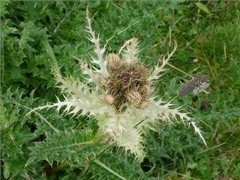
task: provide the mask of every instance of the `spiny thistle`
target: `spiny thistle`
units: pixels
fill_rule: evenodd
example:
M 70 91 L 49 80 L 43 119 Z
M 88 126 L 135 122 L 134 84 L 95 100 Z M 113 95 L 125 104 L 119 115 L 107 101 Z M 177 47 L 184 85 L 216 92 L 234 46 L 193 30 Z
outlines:
M 120 147 L 124 147 L 126 151 L 130 150 L 130 152 L 135 154 L 141 161 L 145 155 L 143 148 L 143 136 L 147 129 L 152 129 L 154 126 L 150 125 L 161 121 L 169 123 L 178 118 L 189 125 L 191 125 L 206 145 L 200 130 L 192 119 L 185 113 L 181 112 L 179 108 L 171 108 L 172 104 L 161 100 L 156 100 L 153 96 L 154 86 L 154 82 L 161 76 L 165 66 L 176 49 L 176 44 L 173 51 L 161 58 L 162 66 L 157 66 L 153 69 L 150 69 L 140 62 L 138 56 L 138 42 L 137 38 L 133 38 L 127 41 L 120 49 L 118 54 L 111 53 L 105 57 L 106 45 L 101 49 L 98 36 L 96 37 L 91 25 L 91 21 L 87 11 L 87 31 L 89 34 L 89 40 L 94 44 L 96 56 L 92 58 L 92 63 L 94 67 L 90 67 L 82 61 L 79 62 L 83 73 L 87 75 L 87 82 L 85 83 L 71 77 L 63 78 L 58 68 L 53 69 L 54 74 L 59 86 L 66 95 L 64 100 L 50 105 L 43 106 L 33 109 L 33 111 L 55 107 L 58 111 L 65 107 L 64 113 L 75 115 L 77 114 L 95 117 L 98 121 L 99 131 L 98 135 L 103 135 L 101 143 L 114 143 Z

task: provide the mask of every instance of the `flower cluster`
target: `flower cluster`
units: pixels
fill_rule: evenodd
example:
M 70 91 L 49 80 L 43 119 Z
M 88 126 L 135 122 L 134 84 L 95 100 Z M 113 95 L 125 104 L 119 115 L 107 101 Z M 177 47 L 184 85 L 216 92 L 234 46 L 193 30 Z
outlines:
M 107 67 L 109 72 L 109 76 L 101 79 L 101 84 L 103 88 L 107 93 L 105 100 L 109 105 L 113 105 L 116 111 L 120 113 L 122 112 L 131 104 L 137 108 L 141 108 L 144 109 L 148 104 L 146 100 L 151 93 L 150 89 L 150 84 L 148 80 L 148 68 L 141 64 L 136 61 L 132 61 L 131 59 L 125 59 L 129 57 L 123 57 L 123 61 L 117 54 L 109 54 L 107 60 Z M 137 44 L 137 39 L 133 39 L 129 41 L 135 45 Z
M 193 127 L 205 144 L 205 141 L 200 130 L 192 119 L 187 114 L 180 111 L 179 108 L 173 109 L 171 103 L 160 100 L 156 100 L 153 95 L 154 89 L 154 82 L 161 76 L 165 66 L 176 49 L 176 45 L 173 51 L 161 58 L 161 65 L 151 69 L 140 62 L 138 56 L 139 51 L 137 38 L 133 38 L 129 40 L 120 48 L 119 53 L 110 53 L 106 56 L 106 45 L 101 49 L 99 41 L 101 40 L 95 34 L 91 26 L 91 21 L 87 13 L 87 30 L 89 34 L 89 40 L 94 44 L 96 57 L 92 57 L 91 63 L 95 66 L 90 66 L 79 60 L 83 73 L 87 75 L 85 83 L 71 77 L 63 78 L 58 68 L 54 68 L 54 74 L 59 86 L 66 95 L 63 101 L 58 100 L 56 103 L 36 108 L 34 110 L 40 110 L 46 108 L 51 108 L 55 107 L 58 111 L 62 108 L 65 108 L 65 113 L 75 115 L 77 114 L 95 117 L 97 119 L 99 127 L 99 134 L 104 138 L 103 143 L 113 143 L 120 147 L 124 147 L 126 151 L 133 153 L 140 159 L 144 158 L 143 143 L 143 135 L 147 129 L 152 128 L 151 124 L 161 121 L 169 123 L 176 119 L 180 119 L 185 123 Z

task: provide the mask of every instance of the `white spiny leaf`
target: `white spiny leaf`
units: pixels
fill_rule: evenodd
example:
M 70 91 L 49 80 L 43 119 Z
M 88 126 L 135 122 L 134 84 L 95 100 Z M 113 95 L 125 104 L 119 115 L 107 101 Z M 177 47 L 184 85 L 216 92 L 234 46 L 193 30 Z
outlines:
M 115 79 L 111 79 L 112 72 L 107 60 L 103 57 L 106 50 L 106 44 L 102 49 L 100 46 L 100 40 L 99 36 L 96 37 L 91 25 L 91 20 L 87 14 L 87 31 L 89 35 L 88 39 L 94 44 L 94 51 L 97 55 L 91 58 L 91 64 L 95 65 L 89 69 L 88 65 L 80 62 L 80 65 L 85 75 L 87 75 L 86 79 L 87 83 L 84 83 L 72 77 L 62 77 L 59 68 L 55 67 L 53 70 L 58 86 L 65 95 L 62 102 L 57 96 L 57 102 L 51 105 L 46 105 L 33 109 L 30 113 L 33 111 L 45 109 L 56 108 L 59 113 L 62 109 L 64 114 L 68 114 L 73 116 L 82 115 L 93 116 L 98 122 L 100 133 L 106 135 L 107 141 L 110 140 L 116 143 L 119 147 L 124 147 L 127 152 L 129 150 L 142 160 L 144 156 L 143 145 L 143 139 L 142 135 L 149 129 L 154 129 L 153 125 L 160 121 L 167 123 L 174 123 L 174 120 L 180 119 L 185 124 L 191 125 L 206 145 L 206 143 L 201 133 L 201 130 L 197 127 L 195 122 L 185 113 L 181 112 L 180 107 L 174 109 L 171 102 L 165 102 L 162 100 L 156 100 L 154 96 L 143 99 L 140 93 L 133 91 L 125 91 L 125 94 L 120 91 L 123 96 L 126 109 L 119 113 L 115 103 L 108 103 L 104 101 L 108 94 L 114 100 L 113 94 L 109 94 L 109 84 L 114 83 Z M 132 78 L 137 74 L 134 70 L 134 65 L 139 65 L 138 58 L 139 49 L 138 48 L 138 42 L 136 38 L 132 38 L 125 43 L 120 49 L 118 58 L 109 60 L 115 60 L 115 65 L 119 57 L 121 61 L 118 70 L 124 71 L 123 67 L 128 70 L 128 66 L 132 67 L 131 72 L 128 71 L 124 74 L 117 74 L 117 77 L 124 77 L 124 82 L 119 88 L 132 81 L 128 80 Z M 174 50 L 161 58 L 162 65 L 155 67 L 149 77 L 143 76 L 150 86 L 144 85 L 144 90 L 148 92 L 148 88 L 153 93 L 153 82 L 160 77 L 165 70 L 165 67 L 175 51 L 177 46 L 175 45 Z M 146 106 L 140 106 L 144 101 Z M 144 74 L 145 71 L 140 71 L 140 74 Z M 128 102 L 140 102 L 134 104 Z M 104 84 L 106 81 L 111 83 Z M 142 79 L 141 75 L 138 79 Z M 150 93 L 145 93 L 149 96 Z M 102 79 L 104 83 L 100 82 Z M 140 89 L 138 86 L 136 89 Z

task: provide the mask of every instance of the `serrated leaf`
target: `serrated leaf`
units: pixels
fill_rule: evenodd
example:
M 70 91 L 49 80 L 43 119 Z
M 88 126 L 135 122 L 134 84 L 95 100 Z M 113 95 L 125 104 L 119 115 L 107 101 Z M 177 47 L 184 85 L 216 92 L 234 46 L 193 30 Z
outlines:
M 28 165 L 34 161 L 32 161 L 35 157 L 36 161 L 44 160 L 49 161 L 47 162 L 52 165 L 53 161 L 64 161 L 68 160 L 73 161 L 83 161 L 90 154 L 94 151 L 99 152 L 98 151 L 100 147 L 96 144 L 93 143 L 93 139 L 94 137 L 91 131 L 64 131 L 53 135 L 49 135 L 47 140 L 43 142 L 36 143 L 36 146 L 30 148 L 31 151 L 29 161 L 28 159 L 27 165 Z

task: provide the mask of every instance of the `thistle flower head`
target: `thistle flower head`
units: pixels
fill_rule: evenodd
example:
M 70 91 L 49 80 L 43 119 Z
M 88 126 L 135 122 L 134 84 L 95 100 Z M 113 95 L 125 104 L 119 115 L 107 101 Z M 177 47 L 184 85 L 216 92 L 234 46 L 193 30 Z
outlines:
M 141 104 L 149 95 L 150 84 L 148 78 L 148 68 L 137 61 L 127 61 L 121 60 L 117 54 L 109 54 L 108 59 L 107 68 L 108 66 L 109 76 L 105 77 L 105 79 L 102 84 L 104 90 L 114 98 L 113 106 L 117 112 L 123 112 L 127 106 L 131 104 L 138 108 L 139 108 Z
M 192 119 L 178 109 L 171 108 L 172 104 L 160 100 L 156 101 L 153 96 L 154 88 L 154 81 L 161 76 L 165 66 L 176 49 L 176 45 L 174 50 L 161 58 L 162 64 L 151 69 L 141 63 L 138 57 L 139 50 L 137 38 L 133 38 L 125 42 L 120 49 L 118 54 L 112 53 L 105 55 L 106 45 L 101 49 L 99 42 L 101 40 L 95 34 L 91 26 L 91 21 L 87 13 L 87 31 L 89 34 L 89 39 L 94 45 L 94 51 L 96 55 L 91 58 L 95 68 L 91 68 L 82 62 L 80 63 L 83 73 L 87 75 L 87 83 L 85 84 L 71 77 L 67 78 L 62 77 L 58 68 L 54 69 L 56 81 L 60 84 L 59 86 L 66 95 L 64 100 L 53 104 L 33 109 L 38 110 L 55 107 L 59 110 L 65 107 L 65 113 L 76 115 L 78 114 L 92 116 L 98 120 L 100 134 L 105 134 L 104 138 L 108 138 L 106 142 L 111 142 L 116 144 L 121 147 L 124 147 L 126 151 L 130 150 L 130 152 L 136 154 L 139 159 L 144 158 L 143 145 L 143 135 L 146 129 L 153 127 L 149 125 L 160 121 L 167 122 L 171 122 L 175 119 L 179 119 L 193 127 L 205 144 L 200 130 Z M 94 83 L 96 86 L 89 86 L 88 83 Z

